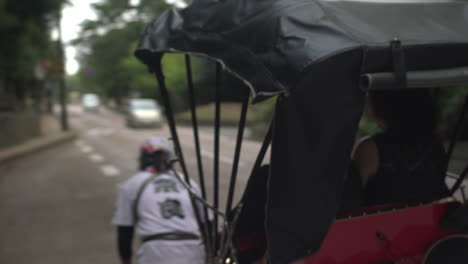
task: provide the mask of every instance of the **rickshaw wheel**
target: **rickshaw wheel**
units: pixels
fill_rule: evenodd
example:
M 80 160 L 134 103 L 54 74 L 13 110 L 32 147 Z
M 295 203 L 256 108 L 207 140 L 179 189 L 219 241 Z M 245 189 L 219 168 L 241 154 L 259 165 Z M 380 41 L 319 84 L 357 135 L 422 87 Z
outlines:
M 464 264 L 468 263 L 468 235 L 453 235 L 444 238 L 440 240 L 433 244 L 426 254 L 424 258 L 423 264 L 443 264 L 447 263 L 454 264 Z

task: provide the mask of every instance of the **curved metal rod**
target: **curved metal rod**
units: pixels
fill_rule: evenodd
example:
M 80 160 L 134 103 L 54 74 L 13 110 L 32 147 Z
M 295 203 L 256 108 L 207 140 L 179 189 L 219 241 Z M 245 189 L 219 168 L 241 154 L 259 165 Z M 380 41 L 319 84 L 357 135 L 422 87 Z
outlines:
M 196 105 L 194 88 L 191 67 L 191 61 L 189 55 L 185 55 L 186 68 L 189 96 L 189 100 L 191 112 L 192 123 L 194 135 L 194 140 L 196 153 L 197 163 L 199 175 L 200 185 L 202 196 L 206 200 L 206 187 L 204 173 L 200 148 L 200 143 L 198 129 L 198 121 L 196 111 Z
M 240 118 L 237 135 L 236 144 L 232 169 L 230 182 L 228 195 L 226 209 L 226 215 L 228 215 L 231 210 L 235 189 L 237 177 L 238 165 L 239 163 L 242 144 L 246 121 L 247 112 L 249 101 L 249 92 L 247 89 L 247 93 L 242 103 L 242 106 Z
M 186 72 L 187 78 L 187 83 L 189 94 L 189 102 L 191 111 L 191 115 L 192 125 L 194 137 L 195 148 L 199 178 L 201 193 L 203 199 L 206 199 L 206 187 L 201 154 L 200 147 L 200 143 L 198 129 L 198 121 L 196 113 L 196 106 L 194 86 L 193 82 L 191 66 L 191 62 L 190 55 L 186 54 L 185 57 Z M 206 236 L 207 240 L 207 247 L 212 248 L 211 241 L 211 237 L 208 230 L 205 230 L 207 234 Z M 204 211 L 205 215 L 208 215 L 208 211 L 204 206 Z
M 230 181 L 227 201 L 225 213 L 228 216 L 231 210 L 234 196 L 237 178 L 238 166 L 239 163 L 242 144 L 246 121 L 247 112 L 249 101 L 249 92 L 250 91 L 246 90 L 247 92 L 244 97 L 242 104 L 241 114 L 240 117 L 237 136 L 232 169 Z M 224 258 L 227 254 L 227 248 L 230 247 L 232 241 L 229 240 L 235 230 L 231 229 L 230 232 L 226 232 L 226 236 L 221 240 L 220 250 L 221 248 L 221 256 Z M 237 221 L 235 218 L 233 221 Z M 237 217 L 239 215 L 234 215 Z
M 172 169 L 172 171 L 181 184 L 187 189 L 191 196 L 192 197 L 197 200 L 203 204 L 205 209 L 207 208 L 211 209 L 214 214 L 214 215 L 218 215 L 223 218 L 223 224 L 226 234 L 231 234 L 231 237 L 234 231 L 231 226 L 230 226 L 226 215 L 216 208 L 208 203 L 205 199 L 201 197 L 183 180 L 175 169 Z M 230 251 L 235 252 L 235 250 L 233 247 L 232 243 L 229 243 L 226 252 L 230 250 Z M 209 219 L 209 215 L 205 214 L 207 220 Z M 216 257 L 214 253 L 213 255 L 211 256 Z M 240 262 L 236 262 L 234 263 L 238 263 Z
M 464 169 L 455 183 L 452 187 L 450 191 L 450 193 L 452 196 L 461 185 L 465 179 L 468 173 L 468 165 L 466 165 Z
M 225 259 L 230 251 L 233 251 L 235 247 L 234 247 L 232 239 L 236 228 L 236 224 L 241 213 L 237 213 L 242 211 L 243 203 L 240 203 L 236 209 L 236 213 L 234 215 L 234 217 L 230 225 L 228 230 L 226 230 L 226 237 L 223 238 L 222 242 L 222 246 L 220 247 L 221 251 L 221 259 Z M 235 254 L 236 253 L 232 254 L 235 255 Z
M 170 129 L 171 134 L 177 156 L 184 174 L 185 180 L 190 184 L 189 178 L 186 167 L 182 150 L 175 124 L 174 115 L 172 108 L 168 91 L 165 84 L 165 80 L 162 71 L 161 67 L 157 67 L 155 72 L 160 88 L 161 94 L 164 104 L 167 118 Z
M 218 215 L 224 219 L 227 219 L 226 215 L 222 212 L 219 210 L 215 209 L 215 207 L 211 205 L 202 197 L 197 194 L 192 188 L 192 187 L 187 184 L 180 176 L 178 172 L 174 169 L 172 169 L 172 171 L 176 177 L 181 183 L 189 192 L 193 197 L 195 199 L 202 203 L 206 208 L 208 208 L 213 211 L 214 214 Z
M 214 132 L 214 164 L 213 171 L 213 204 L 215 209 L 218 210 L 219 206 L 219 148 L 220 126 L 220 117 L 221 89 L 221 65 L 218 63 L 216 63 L 216 73 L 215 96 L 215 109 Z M 213 220 L 213 230 L 212 234 L 213 248 L 214 252 L 217 252 L 218 248 L 218 218 L 216 214 Z
M 272 132 L 274 123 L 274 119 L 271 123 L 258 154 L 250 175 L 249 180 L 251 180 L 254 173 L 260 168 L 272 139 Z M 230 224 L 230 232 L 228 232 L 228 236 L 222 241 L 227 244 L 230 248 L 234 248 L 232 244 L 232 238 L 234 234 L 238 220 L 242 211 L 244 201 L 246 198 L 246 193 L 244 192 L 243 196 L 236 209 L 233 215 L 232 221 Z M 227 252 L 223 246 L 222 250 L 223 254 L 221 256 L 223 260 L 226 256 Z
M 468 67 L 459 67 L 461 68 L 456 68 L 422 71 L 409 71 L 406 75 L 407 78 L 406 83 L 406 87 L 411 88 L 427 88 L 452 86 L 468 84 Z M 395 89 L 399 87 L 399 83 L 396 75 L 392 72 L 382 72 L 380 73 L 370 73 L 361 75 L 360 84 L 361 88 L 366 91 L 373 90 L 380 90 Z
M 159 64 L 155 68 L 155 74 L 160 87 L 161 95 L 165 106 L 166 114 L 175 148 L 176 154 L 179 160 L 182 170 L 184 174 L 185 180 L 189 186 L 191 185 L 189 176 L 186 167 L 184 159 L 182 150 L 175 125 L 174 114 L 172 110 L 172 106 L 170 100 L 169 94 L 166 86 L 164 77 L 161 65 L 159 60 Z M 198 210 L 196 209 L 196 205 L 192 195 L 190 197 L 191 202 L 198 225 L 201 232 L 204 244 L 206 245 L 207 241 L 207 233 L 203 232 L 203 228 Z M 209 253 L 208 249 L 205 245 L 206 252 Z

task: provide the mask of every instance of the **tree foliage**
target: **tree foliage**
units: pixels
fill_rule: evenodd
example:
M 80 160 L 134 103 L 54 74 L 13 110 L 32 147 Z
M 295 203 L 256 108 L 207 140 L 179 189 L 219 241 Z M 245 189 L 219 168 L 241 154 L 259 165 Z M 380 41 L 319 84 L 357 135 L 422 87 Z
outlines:
M 83 80 L 83 91 L 90 91 L 97 92 L 103 96 L 115 100 L 117 104 L 121 103 L 123 98 L 135 95 L 158 99 L 157 84 L 154 76 L 148 73 L 147 67 L 137 60 L 134 55 L 140 35 L 148 23 L 162 12 L 171 6 L 164 1 L 141 0 L 138 5 L 131 6 L 127 0 L 105 0 L 93 5 L 97 15 L 97 19 L 92 21 L 88 20 L 83 23 L 81 37 L 74 42 L 81 50 L 79 58 L 81 67 L 80 76 Z M 185 63 L 184 56 L 175 54 L 165 54 L 162 62 L 166 79 L 176 110 L 182 110 L 186 107 L 187 89 Z M 210 102 L 213 81 L 211 77 L 214 72 L 213 63 L 201 58 L 192 58 L 193 75 L 199 91 L 196 102 L 205 103 Z
M 439 127 L 442 135 L 446 137 L 451 137 L 457 121 L 461 114 L 465 98 L 468 98 L 468 86 L 463 87 L 454 87 L 442 88 L 440 91 L 439 102 Z M 468 113 L 466 113 L 462 125 L 461 136 L 460 134 L 461 139 L 466 140 L 468 139 Z
M 163 1 L 141 1 L 137 6 L 132 6 L 128 0 L 105 0 L 92 5 L 97 15 L 97 19 L 85 21 L 82 26 L 82 33 L 80 38 L 75 41 L 81 52 L 79 58 L 81 67 L 80 76 L 83 80 L 83 90 L 97 92 L 103 96 L 114 99 L 118 104 L 133 91 L 137 91 L 146 96 L 150 96 L 150 90 L 155 88 L 155 81 L 147 72 L 144 66 L 133 57 L 133 51 L 142 31 L 149 21 L 149 17 L 153 17 L 169 6 Z
M 24 102 L 27 93 L 38 94 L 41 87 L 38 80 L 34 79 L 34 68 L 40 61 L 52 60 L 55 55 L 53 51 L 56 44 L 50 38 L 50 31 L 53 24 L 57 21 L 59 12 L 66 0 L 37 0 L 33 1 L 23 0 L 0 0 L 0 94 L 4 97 L 13 97 L 17 103 Z

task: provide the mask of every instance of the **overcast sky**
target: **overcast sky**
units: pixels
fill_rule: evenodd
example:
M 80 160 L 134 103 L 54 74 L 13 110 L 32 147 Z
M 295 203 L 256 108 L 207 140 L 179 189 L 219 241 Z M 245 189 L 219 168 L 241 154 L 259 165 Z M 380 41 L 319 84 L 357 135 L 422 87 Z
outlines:
M 91 4 L 100 1 L 98 0 L 71 0 L 72 5 L 68 6 L 63 10 L 62 19 L 62 34 L 63 40 L 65 44 L 70 41 L 78 37 L 80 30 L 80 25 L 84 20 L 89 19 L 95 19 L 96 15 L 91 8 Z M 66 70 L 68 74 L 74 74 L 79 70 L 79 65 L 75 58 L 76 54 L 75 48 L 67 44 L 66 51 L 66 57 L 67 61 L 66 66 Z
M 66 70 L 68 74 L 75 74 L 79 69 L 79 65 L 75 58 L 76 54 L 76 48 L 66 44 L 70 41 L 78 37 L 80 30 L 80 25 L 84 20 L 91 19 L 96 19 L 96 15 L 92 9 L 90 4 L 100 2 L 100 0 L 71 0 L 71 5 L 68 6 L 63 10 L 61 27 L 62 25 L 62 36 L 63 40 L 66 45 L 66 60 L 67 58 L 66 66 Z M 166 2 L 174 4 L 179 7 L 183 7 L 186 5 L 180 0 L 166 0 Z M 139 3 L 139 0 L 130 0 L 131 5 L 135 5 Z M 159 0 L 153 0 L 156 1 L 161 1 Z

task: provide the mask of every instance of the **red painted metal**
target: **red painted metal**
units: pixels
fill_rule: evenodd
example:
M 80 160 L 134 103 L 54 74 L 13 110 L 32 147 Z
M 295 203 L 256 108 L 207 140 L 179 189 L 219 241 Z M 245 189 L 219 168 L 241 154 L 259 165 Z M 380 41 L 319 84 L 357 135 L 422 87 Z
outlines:
M 454 232 L 440 228 L 439 224 L 442 218 L 452 209 L 457 206 L 457 203 L 449 202 L 401 209 L 335 221 L 325 239 L 321 249 L 318 253 L 303 260 L 304 264 L 378 264 L 390 262 L 397 264 L 413 264 L 420 263 L 427 249 L 435 242 L 441 238 L 454 233 Z
M 266 242 L 265 235 L 262 231 L 262 233 L 258 232 L 259 233 L 254 233 L 244 237 L 236 239 L 236 248 L 238 252 L 252 250 L 260 250 L 265 251 L 266 249 Z

